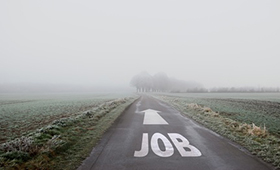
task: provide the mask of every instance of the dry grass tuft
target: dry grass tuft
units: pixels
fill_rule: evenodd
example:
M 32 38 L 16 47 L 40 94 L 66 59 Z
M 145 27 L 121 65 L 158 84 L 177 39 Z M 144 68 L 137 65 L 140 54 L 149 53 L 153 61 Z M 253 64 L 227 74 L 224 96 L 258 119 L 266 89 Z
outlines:
M 202 108 L 202 110 L 204 113 L 207 112 L 213 112 L 211 108 L 207 107 L 203 107 L 205 108 Z
M 189 104 L 188 103 L 187 107 L 192 109 L 196 109 L 201 108 L 197 105 L 199 104 L 193 103 Z
M 203 107 L 195 103 L 190 103 L 192 104 L 189 104 L 186 106 L 190 109 L 200 110 L 203 114 L 208 116 L 217 117 L 219 116 L 219 113 L 216 112 L 211 109 L 212 108 L 207 107 Z
M 266 137 L 268 133 L 266 129 L 265 124 L 263 130 L 262 128 L 257 126 L 253 123 L 250 129 L 248 129 L 248 134 L 253 135 L 260 137 Z
M 240 125 L 239 125 L 237 129 L 239 131 L 243 133 L 247 133 L 251 126 L 245 123 L 244 123 Z

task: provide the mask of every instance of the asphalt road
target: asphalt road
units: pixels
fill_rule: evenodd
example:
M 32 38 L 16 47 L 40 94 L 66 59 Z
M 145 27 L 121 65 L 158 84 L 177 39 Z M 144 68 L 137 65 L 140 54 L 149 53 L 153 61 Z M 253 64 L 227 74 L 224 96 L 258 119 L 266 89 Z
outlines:
M 182 115 L 179 112 L 168 105 L 152 97 L 144 95 L 130 106 L 118 119 L 115 123 L 104 135 L 101 141 L 93 150 L 90 156 L 82 164 L 78 169 L 95 170 L 121 170 L 125 169 L 130 170 L 172 170 L 170 169 L 183 170 L 263 170 L 272 169 L 271 167 L 245 151 L 239 146 L 222 137 Z

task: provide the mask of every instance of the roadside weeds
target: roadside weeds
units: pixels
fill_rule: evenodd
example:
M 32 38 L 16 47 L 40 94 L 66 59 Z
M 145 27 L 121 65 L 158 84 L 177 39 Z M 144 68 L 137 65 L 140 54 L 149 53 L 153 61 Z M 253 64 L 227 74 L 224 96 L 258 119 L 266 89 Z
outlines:
M 242 122 L 236 121 L 222 115 L 208 107 L 196 104 L 197 103 L 187 103 L 183 100 L 171 97 L 161 96 L 157 96 L 159 99 L 169 103 L 174 107 L 183 113 L 191 118 L 223 136 L 224 136 L 248 149 L 252 154 L 260 158 L 266 162 L 272 164 L 276 169 L 280 169 L 280 138 L 274 135 L 270 134 L 264 125 L 261 127 L 257 126 L 253 123 L 249 124 Z

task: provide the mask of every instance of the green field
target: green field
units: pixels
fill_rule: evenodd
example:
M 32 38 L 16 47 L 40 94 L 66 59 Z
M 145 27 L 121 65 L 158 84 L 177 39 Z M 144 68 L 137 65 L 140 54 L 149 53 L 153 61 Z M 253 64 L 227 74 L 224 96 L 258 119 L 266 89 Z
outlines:
M 234 120 L 250 124 L 253 123 L 259 126 L 266 126 L 270 133 L 280 136 L 280 93 L 168 93 L 164 94 L 157 94 L 179 99 L 180 101 L 186 104 L 189 103 L 196 103 L 200 105 L 206 106 L 219 113 Z
M 17 169 L 76 169 L 80 164 L 88 155 L 94 146 L 104 133 L 124 110 L 127 106 L 133 102 L 139 96 L 131 94 L 39 94 L 25 95 L 1 94 L 0 99 L 0 168 Z
M 104 102 L 123 97 L 129 97 L 129 94 L 4 94 L 0 95 L 0 144 L 6 141 L 20 136 L 50 123 L 56 120 L 61 118 L 73 116 L 92 108 Z
M 280 102 L 280 93 L 157 93 L 159 94 L 163 94 L 163 95 L 180 97 L 189 98 L 209 98 L 226 99 L 243 99 L 260 100 L 269 101 Z
M 190 93 L 186 94 L 182 93 L 157 93 L 152 96 L 164 101 L 180 111 L 183 114 L 202 124 L 208 128 L 229 139 L 238 143 L 246 148 L 254 155 L 256 155 L 260 158 L 276 167 L 276 169 L 280 169 L 280 93 L 271 93 L 244 93 L 240 94 L 236 93 Z

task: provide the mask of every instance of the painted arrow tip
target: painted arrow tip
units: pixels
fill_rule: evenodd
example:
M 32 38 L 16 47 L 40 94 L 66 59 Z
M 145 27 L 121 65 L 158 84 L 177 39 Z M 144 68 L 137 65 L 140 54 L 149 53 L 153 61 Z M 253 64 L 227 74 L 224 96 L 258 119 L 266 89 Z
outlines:
M 144 117 L 143 124 L 146 125 L 168 125 L 168 123 L 160 116 L 158 112 L 161 112 L 156 110 L 150 109 L 146 109 L 148 110 L 141 111 L 144 112 Z
M 142 111 L 140 112 L 159 112 L 161 111 L 151 109 L 147 109 Z

